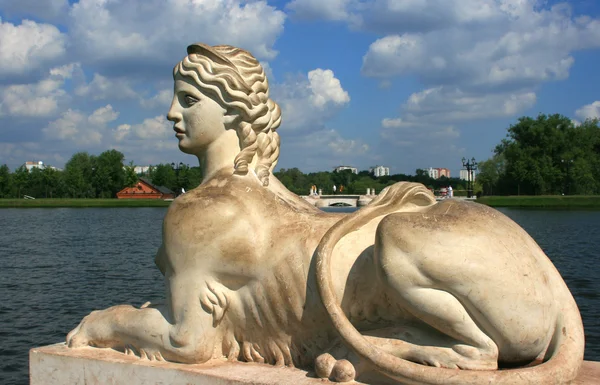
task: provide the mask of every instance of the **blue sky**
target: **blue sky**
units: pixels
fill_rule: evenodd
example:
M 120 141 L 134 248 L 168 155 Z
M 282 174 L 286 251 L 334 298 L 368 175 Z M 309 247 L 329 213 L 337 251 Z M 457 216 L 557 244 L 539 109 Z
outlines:
M 137 165 L 178 162 L 194 165 L 197 160 L 179 152 L 171 124 L 165 118 L 172 94 L 171 68 L 184 56 L 187 45 L 196 42 L 237 45 L 250 51 L 263 63 L 269 75 L 272 97 L 283 109 L 283 122 L 279 130 L 282 147 L 278 168 L 298 167 L 305 172 L 329 170 L 342 163 L 364 169 L 376 165 L 389 166 L 392 173 L 414 173 L 416 168 L 448 167 L 456 177 L 463 157 L 485 160 L 519 116 L 560 113 L 578 121 L 600 116 L 600 3 L 594 0 L 552 1 L 530 0 L 302 0 L 282 1 L 200 0 L 0 0 L 0 162 L 14 168 L 31 159 L 61 167 L 78 150 L 96 154 L 114 147 Z

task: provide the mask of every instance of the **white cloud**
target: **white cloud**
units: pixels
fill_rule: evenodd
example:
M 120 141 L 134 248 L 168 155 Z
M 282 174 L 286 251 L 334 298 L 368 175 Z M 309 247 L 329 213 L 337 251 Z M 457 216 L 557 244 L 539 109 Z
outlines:
M 173 89 L 163 89 L 158 92 L 152 97 L 148 99 L 140 99 L 140 105 L 144 108 L 158 108 L 167 111 L 172 100 L 173 96 Z
M 36 84 L 22 85 L 12 85 L 5 88 L 0 92 L 0 116 L 4 115 L 8 115 L 20 117 L 26 116 L 39 117 L 49 116 L 55 113 L 58 108 L 58 98 L 65 96 L 65 92 L 59 88 L 61 84 L 59 81 L 49 80 L 44 80 Z
M 95 73 L 92 81 L 88 84 L 84 84 L 75 89 L 75 94 L 79 96 L 89 96 L 94 100 L 117 99 L 134 99 L 138 97 L 137 93 L 133 90 L 127 80 L 118 78 L 110 79 L 97 73 Z
M 66 51 L 66 36 L 59 31 L 55 26 L 48 24 L 42 24 L 27 20 L 23 20 L 19 26 L 8 22 L 3 22 L 0 18 L 0 77 L 5 77 L 13 75 L 21 75 L 26 74 L 44 67 L 55 62 L 64 56 Z
M 297 18 L 306 20 L 317 19 L 321 19 L 337 21 L 350 21 L 355 17 L 349 12 L 350 0 L 294 0 L 286 5 L 286 8 L 294 14 Z
M 600 101 L 596 101 L 592 103 L 584 106 L 575 111 L 575 115 L 581 119 L 583 120 L 590 119 L 600 119 Z
M 221 0 L 206 1 L 202 0 L 114 0 L 110 1 L 90 0 L 81 0 L 72 6 L 70 14 L 69 32 L 73 40 L 73 46 L 86 61 L 103 64 L 108 61 L 112 62 L 111 70 L 116 71 L 127 68 L 131 71 L 143 65 L 172 64 L 173 59 L 185 56 L 185 45 L 191 42 L 200 41 L 210 44 L 230 44 L 248 49 L 259 58 L 268 59 L 275 57 L 277 53 L 273 48 L 274 42 L 283 30 L 285 14 L 263 1 Z
M 119 115 L 119 113 L 115 111 L 111 105 L 107 105 L 104 107 L 102 107 L 96 110 L 88 117 L 88 121 L 93 125 L 98 126 L 104 126 L 108 123 L 117 119 Z
M 169 134 L 173 134 L 172 127 L 172 123 L 169 122 L 163 114 L 155 117 L 145 119 L 142 123 L 133 125 L 125 124 L 120 125 L 113 133 L 114 138 L 119 142 L 127 139 L 140 140 L 165 139 L 169 137 Z
M 313 105 L 319 108 L 324 108 L 327 104 L 332 103 L 335 105 L 343 105 L 349 102 L 350 98 L 347 92 L 342 87 L 339 79 L 335 78 L 333 71 L 329 70 L 330 69 L 324 70 L 319 68 L 309 72 L 308 77 L 310 85 L 309 87 L 312 91 L 312 95 L 310 97 Z
M 452 145 L 451 141 L 460 137 L 460 133 L 455 126 L 442 123 L 435 123 L 404 120 L 401 118 L 390 119 L 389 117 L 382 120 L 382 128 L 381 135 L 384 140 L 394 144 L 395 146 L 404 147 L 418 145 L 424 148 L 428 147 L 433 143 L 438 143 L 442 142 L 448 145 Z
M 414 75 L 427 85 L 460 85 L 464 87 L 492 87 L 517 88 L 536 85 L 542 82 L 567 78 L 573 62 L 571 52 L 582 49 L 600 47 L 600 21 L 588 17 L 572 18 L 568 6 L 556 6 L 549 9 L 539 9 L 535 0 L 484 1 L 429 1 L 421 0 L 421 4 L 430 11 L 416 12 L 423 17 L 448 14 L 436 22 L 429 23 L 429 27 L 419 30 L 407 31 L 400 20 L 413 12 L 404 7 L 400 9 L 390 8 L 389 13 L 398 16 L 396 32 L 373 42 L 363 59 L 363 74 L 374 77 L 388 77 L 402 75 Z
M 401 106 L 399 116 L 383 118 L 381 135 L 384 141 L 400 145 L 432 148 L 443 137 L 445 144 L 459 152 L 460 147 L 453 143 L 460 135 L 461 125 L 474 120 L 513 117 L 535 106 L 538 87 L 545 82 L 567 79 L 574 62 L 573 51 L 600 47 L 600 19 L 573 16 L 569 5 L 561 4 L 549 7 L 548 2 L 535 0 L 368 0 L 333 1 L 295 0 L 288 6 L 299 18 L 344 21 L 352 28 L 376 33 L 381 36 L 370 45 L 363 58 L 362 72 L 364 76 L 375 78 L 381 87 L 389 87 L 393 77 L 410 77 L 424 86 L 424 90 L 412 94 Z M 583 107 L 578 116 L 593 114 Z
M 82 75 L 81 64 L 76 62 L 50 69 L 50 75 L 60 77 L 65 79 L 69 79 L 73 77 L 78 75 Z
M 121 124 L 114 130 L 113 134 L 114 138 L 117 142 L 121 142 L 122 141 L 127 137 L 128 137 L 131 131 L 131 125 L 127 124 Z
M 140 139 L 145 139 L 165 138 L 173 133 L 172 128 L 172 123 L 168 121 L 164 115 L 160 115 L 153 118 L 145 119 L 142 124 L 134 125 L 132 129 Z
M 72 78 L 73 74 L 79 68 L 77 63 L 74 63 L 50 69 L 49 76 L 35 83 L 27 84 L 16 84 L 3 87 L 0 87 L 0 116 L 6 115 L 17 117 L 48 117 L 56 114 L 62 105 L 66 104 L 70 99 L 63 87 L 66 79 Z
M 332 150 L 334 154 L 339 155 L 352 156 L 364 154 L 369 150 L 369 146 L 361 140 L 355 139 L 346 139 L 342 137 L 335 131 L 332 130 L 328 132 L 334 137 L 330 137 L 327 143 L 328 148 Z
M 4 164 L 13 165 L 12 168 L 16 168 L 22 165 L 27 161 L 42 160 L 47 165 L 59 166 L 64 164 L 66 159 L 59 153 L 47 151 L 47 148 L 38 142 L 24 141 L 26 142 L 18 142 L 8 143 L 0 142 L 0 157 Z
M 400 109 L 400 117 L 383 119 L 381 123 L 382 127 L 381 136 L 384 141 L 398 147 L 408 148 L 412 151 L 416 148 L 423 148 L 430 155 L 440 151 L 440 143 L 448 148 L 443 149 L 445 157 L 451 158 L 451 154 L 457 155 L 461 152 L 457 140 L 460 136 L 460 129 L 457 124 L 476 120 L 515 116 L 533 106 L 537 100 L 535 92 L 526 91 L 516 92 L 483 94 L 475 92 L 466 92 L 454 87 L 436 87 L 412 94 Z M 413 156 L 423 156 L 423 154 L 414 154 Z
M 461 89 L 449 87 L 438 87 L 411 94 L 407 101 L 401 108 L 401 115 L 413 122 L 426 120 L 430 122 L 465 121 L 498 117 L 511 117 L 533 106 L 537 100 L 535 92 L 496 93 L 482 94 L 462 91 Z
M 338 113 L 350 101 L 350 97 L 332 71 L 328 69 L 316 69 L 308 72 L 307 76 L 288 77 L 284 82 L 272 84 L 272 97 L 281 106 L 283 119 L 281 129 L 288 133 L 300 132 L 304 133 L 323 129 L 326 122 Z
M 447 85 L 459 85 L 463 87 L 507 87 L 515 89 L 547 81 L 565 79 L 573 63 L 572 52 L 583 49 L 600 47 L 600 20 L 585 16 L 573 17 L 569 4 L 558 4 L 548 8 L 547 2 L 538 0 L 370 0 L 359 1 L 347 0 L 329 1 L 295 0 L 287 7 L 301 13 L 305 19 L 345 20 L 354 28 L 383 33 L 387 35 L 373 42 L 364 57 L 362 71 L 366 76 L 382 78 L 409 75 L 417 76 L 426 86 Z
M 282 82 L 273 84 L 271 96 L 280 106 L 282 110 L 282 124 L 279 131 L 282 136 L 282 160 L 281 167 L 286 167 L 286 159 L 294 159 L 294 164 L 290 167 L 299 167 L 303 170 L 321 170 L 344 163 L 352 163 L 369 156 L 369 146 L 361 139 L 344 137 L 341 133 L 326 126 L 328 121 L 338 114 L 350 101 L 350 96 L 332 70 L 317 68 L 304 75 L 290 76 Z
M 157 164 L 163 162 L 169 163 L 182 156 L 178 149 L 177 142 L 172 129 L 172 123 L 166 120 L 164 115 L 144 119 L 141 123 L 133 124 L 121 124 L 117 128 L 112 130 L 111 136 L 112 142 L 112 147 L 126 154 L 129 159 L 135 159 L 137 164 Z
M 372 162 L 369 145 L 362 140 L 357 138 L 351 139 L 345 137 L 335 129 L 324 128 L 319 130 L 308 132 L 300 136 L 287 136 L 282 139 L 282 160 L 279 165 L 282 167 L 298 167 L 306 172 L 330 169 L 341 164 L 360 164 Z M 294 164 L 286 165 L 291 159 Z
M 48 139 L 72 142 L 80 146 L 96 146 L 101 144 L 105 132 L 107 128 L 107 124 L 118 118 L 118 112 L 114 111 L 111 105 L 107 105 L 94 111 L 91 115 L 87 116 L 80 111 L 69 109 L 63 113 L 61 117 L 49 123 L 48 126 L 42 129 L 45 136 Z

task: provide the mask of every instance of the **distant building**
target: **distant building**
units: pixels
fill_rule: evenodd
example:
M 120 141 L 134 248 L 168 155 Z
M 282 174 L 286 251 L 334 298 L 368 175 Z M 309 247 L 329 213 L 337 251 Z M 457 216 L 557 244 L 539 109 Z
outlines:
M 24 165 L 29 173 L 32 169 L 37 168 L 42 170 L 46 168 L 53 169 L 53 170 L 62 171 L 62 169 L 57 168 L 53 166 L 47 165 L 44 164 L 43 161 L 26 161 Z
M 381 166 L 377 166 L 370 168 L 370 170 L 369 170 L 375 177 L 388 176 L 390 175 L 389 168 L 390 167 Z
M 428 170 L 428 174 L 430 178 L 437 179 L 438 179 L 443 176 L 450 178 L 450 170 L 446 168 L 431 168 L 431 166 Z
M 465 169 L 461 169 L 459 178 L 462 180 L 468 180 L 468 170 Z M 471 171 L 471 180 L 474 181 L 475 181 L 475 179 L 476 175 L 474 171 Z
M 144 175 L 148 174 L 149 171 L 151 166 L 135 166 L 134 168 L 134 172 L 138 175 Z
M 433 179 L 438 179 L 439 177 L 439 169 L 430 167 L 427 171 L 428 171 L 428 176 Z
M 450 170 L 446 168 L 439 168 L 439 177 L 445 176 L 446 178 L 450 178 Z
M 358 169 L 354 167 L 348 166 L 338 166 L 334 168 L 334 172 L 338 172 L 346 170 L 351 170 L 352 173 L 357 174 L 358 174 Z
M 147 178 L 140 178 L 134 187 L 126 187 L 117 193 L 117 199 L 171 199 L 175 198 L 175 193 L 166 187 L 153 185 Z
M 38 162 L 30 161 L 26 161 L 24 165 L 26 167 L 27 171 L 31 171 L 34 168 L 44 169 L 45 167 L 45 166 L 42 161 L 36 161 Z

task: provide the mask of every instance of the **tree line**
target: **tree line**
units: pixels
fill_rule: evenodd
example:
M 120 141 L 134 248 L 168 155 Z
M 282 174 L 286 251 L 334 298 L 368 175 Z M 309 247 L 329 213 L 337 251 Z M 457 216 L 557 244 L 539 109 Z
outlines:
M 154 185 L 166 187 L 177 193 L 182 189 L 189 190 L 194 188 L 200 184 L 202 177 L 200 167 L 192 167 L 182 164 L 175 167 L 169 164 L 161 164 L 151 167 L 144 175 L 136 175 L 134 163 L 124 164 L 125 156 L 120 152 L 113 149 L 103 152 L 99 155 L 91 155 L 86 152 L 79 152 L 73 155 L 65 165 L 64 170 L 58 170 L 50 167 L 40 168 L 35 167 L 28 171 L 24 164 L 11 173 L 9 167 L 5 164 L 0 166 L 0 198 L 21 198 L 26 195 L 36 198 L 115 198 L 117 192 L 128 186 L 136 185 L 139 177 L 145 177 Z
M 65 165 L 64 170 L 58 170 L 50 167 L 40 168 L 35 167 L 28 171 L 24 164 L 11 173 L 7 165 L 0 166 L 0 198 L 21 198 L 26 195 L 36 198 L 115 198 L 117 192 L 128 186 L 134 186 L 140 177 L 147 178 L 153 185 L 166 187 L 177 193 L 190 190 L 198 186 L 203 178 L 199 167 L 190 167 L 182 163 L 178 165 L 170 164 L 162 164 L 151 166 L 146 174 L 136 175 L 134 163 L 124 164 L 125 157 L 121 152 L 112 149 L 95 156 L 83 151 L 74 154 Z M 461 190 L 465 189 L 464 182 L 456 178 L 431 179 L 425 170 L 418 169 L 415 176 L 402 174 L 378 177 L 366 171 L 354 174 L 349 170 L 338 172 L 320 172 L 304 174 L 297 168 L 277 170 L 274 175 L 290 190 L 300 195 L 308 195 L 311 186 L 315 185 L 326 194 L 332 194 L 334 184 L 338 192 L 346 194 L 365 194 L 368 188 L 379 192 L 387 186 L 400 181 L 409 181 L 422 183 L 435 190 L 452 185 L 459 196 Z
M 445 187 L 452 186 L 456 195 L 466 195 L 466 182 L 457 178 L 448 178 L 443 176 L 438 179 L 434 179 L 429 176 L 427 171 L 423 169 L 417 169 L 415 175 L 397 174 L 386 176 L 376 177 L 368 171 L 361 171 L 355 174 L 350 170 L 344 170 L 337 172 L 319 172 L 304 174 L 297 168 L 291 168 L 289 169 L 282 169 L 274 173 L 286 188 L 299 195 L 308 195 L 310 191 L 310 187 L 314 185 L 323 192 L 324 195 L 333 194 L 333 186 L 335 185 L 338 193 L 355 195 L 356 194 L 366 194 L 367 189 L 375 189 L 377 194 L 384 188 L 397 182 L 404 181 L 415 182 L 423 184 L 432 190 L 438 190 Z
M 559 114 L 549 115 L 540 114 L 536 118 L 528 117 L 520 117 L 516 124 L 510 126 L 505 139 L 495 147 L 493 157 L 478 164 L 477 181 L 485 195 L 591 195 L 600 194 L 600 128 L 598 119 L 589 119 L 578 125 L 570 119 Z
M 494 156 L 479 163 L 475 187 L 475 193 L 487 195 L 593 195 L 600 194 L 600 128 L 598 119 L 588 120 L 578 125 L 568 118 L 559 114 L 549 115 L 540 114 L 536 118 L 522 117 L 508 128 L 506 137 L 494 149 Z M 0 166 L 0 198 L 20 198 L 27 195 L 37 198 L 114 198 L 117 192 L 127 186 L 134 186 L 138 179 L 132 163 L 124 164 L 125 156 L 113 148 L 96 156 L 81 151 L 73 155 L 62 171 L 51 168 L 33 168 L 29 172 L 24 165 L 11 172 L 7 165 Z M 415 175 L 399 174 L 377 177 L 365 170 L 355 174 L 350 171 L 302 173 L 297 167 L 278 171 L 273 174 L 291 191 L 300 195 L 308 195 L 313 184 L 325 194 L 332 194 L 334 185 L 345 194 L 365 194 L 368 189 L 374 189 L 378 193 L 387 186 L 400 181 L 418 182 L 434 190 L 452 185 L 456 196 L 463 195 L 466 189 L 466 182 L 457 178 L 430 178 L 425 170 L 417 168 Z M 161 164 L 151 167 L 144 176 L 156 186 L 165 186 L 178 194 L 182 189 L 191 190 L 200 184 L 203 176 L 199 167 L 190 167 L 181 163 L 176 166 L 172 164 Z

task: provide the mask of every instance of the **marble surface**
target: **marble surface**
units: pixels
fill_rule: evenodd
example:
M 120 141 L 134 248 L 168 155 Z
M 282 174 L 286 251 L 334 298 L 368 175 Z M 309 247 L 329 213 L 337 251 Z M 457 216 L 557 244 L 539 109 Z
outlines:
M 288 384 L 301 385 L 313 385 L 328 383 L 303 370 L 292 368 L 275 368 L 253 363 L 228 362 L 224 361 L 201 365 L 187 365 L 165 362 L 142 361 L 133 357 L 124 355 L 109 349 L 98 349 L 86 348 L 74 350 L 68 349 L 63 343 L 31 349 L 30 354 L 30 385 L 103 385 L 107 384 L 118 385 L 159 384 L 182 385 L 194 384 L 223 385 L 235 384 L 272 385 Z M 600 383 L 600 362 L 586 361 L 573 385 L 594 385 Z

